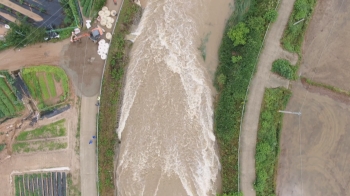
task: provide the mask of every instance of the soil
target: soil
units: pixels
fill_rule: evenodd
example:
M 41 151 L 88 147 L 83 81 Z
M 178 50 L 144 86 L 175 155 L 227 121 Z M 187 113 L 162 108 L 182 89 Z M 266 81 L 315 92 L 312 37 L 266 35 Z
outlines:
M 350 8 L 350 2 L 343 0 L 319 0 L 317 4 L 314 15 L 309 25 L 308 31 L 307 31 L 303 48 L 303 53 L 304 59 L 300 71 L 302 75 L 308 78 L 312 78 L 316 81 L 338 87 L 345 90 L 350 91 L 350 87 L 348 78 L 350 78 L 350 69 L 349 62 L 350 60 L 348 43 L 350 42 L 350 34 L 348 33 L 350 29 L 350 20 L 349 22 L 350 14 L 349 10 Z
M 29 10 L 26 9 L 18 5 L 13 3 L 8 0 L 0 0 L 0 4 L 2 4 L 6 6 L 23 14 L 24 15 L 29 16 L 27 17 L 31 18 L 36 21 L 41 21 L 44 19 L 39 15 L 34 13 Z
M 12 16 L 8 14 L 1 12 L 0 11 L 0 16 L 4 17 L 5 18 L 9 21 L 13 22 L 17 21 L 15 20 L 17 19 Z
M 0 183 L 0 188 L 2 195 L 9 196 L 11 195 L 12 187 L 13 186 L 10 182 L 10 176 L 13 171 L 26 172 L 30 170 L 37 169 L 59 167 L 69 167 L 72 174 L 75 179 L 77 179 L 79 175 L 79 155 L 75 151 L 76 138 L 75 136 L 77 129 L 78 116 L 77 109 L 74 105 L 71 109 L 61 114 L 50 119 L 46 119 L 38 122 L 35 126 L 29 129 L 36 128 L 40 126 L 46 125 L 64 118 L 66 119 L 66 125 L 67 133 L 66 142 L 68 139 L 68 148 L 63 150 L 42 152 L 22 154 L 12 154 L 8 148 L 5 155 L 6 150 L 0 154 L 1 157 L 0 162 L 0 180 L 4 183 Z M 5 135 L 1 135 L 0 137 L 13 138 L 19 133 L 19 130 L 14 131 L 7 137 Z M 21 130 L 25 130 L 29 126 L 22 126 Z M 7 146 L 11 146 L 12 141 L 11 143 Z M 7 124 L 11 123 L 10 120 Z M 4 126 L 2 123 L 0 126 Z
M 292 96 L 286 110 L 296 112 L 301 111 L 301 116 L 288 114 L 284 115 L 283 125 L 281 137 L 281 150 L 277 174 L 276 195 L 303 195 L 308 196 L 318 195 L 333 196 L 337 195 L 341 196 L 349 195 L 350 181 L 349 165 L 350 135 L 349 129 L 350 115 L 349 98 L 345 96 L 320 87 L 310 86 L 299 81 L 292 84 Z M 350 14 L 349 10 L 350 2 L 341 0 L 319 0 L 317 4 L 314 15 L 307 31 L 303 48 L 303 59 L 300 70 L 302 75 L 315 81 L 334 86 L 341 89 L 350 90 L 348 79 L 350 75 L 348 63 L 348 54 L 350 49 L 345 45 L 350 39 L 347 32 L 350 28 L 348 21 Z

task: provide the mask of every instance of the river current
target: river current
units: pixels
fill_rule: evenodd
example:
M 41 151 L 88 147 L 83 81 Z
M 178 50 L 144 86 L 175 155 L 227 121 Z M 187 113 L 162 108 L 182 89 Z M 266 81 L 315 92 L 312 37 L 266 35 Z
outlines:
M 224 21 L 229 13 L 229 0 L 220 0 L 216 3 L 209 0 L 148 0 L 144 10 L 142 18 L 137 29 L 133 34 L 137 35 L 130 56 L 130 61 L 126 77 L 122 110 L 119 126 L 117 130 L 119 139 L 121 139 L 120 151 L 117 169 L 118 195 L 215 195 L 220 181 L 220 164 L 213 132 L 213 97 L 214 93 L 211 86 L 213 73 L 217 64 L 217 52 L 219 43 L 212 43 L 207 40 L 219 41 L 222 35 Z M 202 55 L 204 43 L 213 47 L 207 50 L 206 64 Z M 207 17 L 209 13 L 215 12 L 218 18 Z M 215 5 L 222 3 L 211 11 L 210 5 Z M 209 22 L 216 19 L 221 23 Z

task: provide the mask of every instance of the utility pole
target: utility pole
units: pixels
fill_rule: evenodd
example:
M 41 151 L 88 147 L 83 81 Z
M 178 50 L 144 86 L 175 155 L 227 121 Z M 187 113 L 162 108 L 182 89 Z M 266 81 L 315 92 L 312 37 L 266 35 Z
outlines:
M 297 112 L 285 111 L 279 110 L 278 112 L 282 113 L 291 114 L 297 115 L 300 116 L 301 114 L 301 112 Z

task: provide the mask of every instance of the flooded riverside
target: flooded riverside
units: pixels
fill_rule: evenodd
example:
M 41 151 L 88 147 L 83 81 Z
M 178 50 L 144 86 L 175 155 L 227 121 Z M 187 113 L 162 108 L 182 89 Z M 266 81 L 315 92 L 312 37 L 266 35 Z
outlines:
M 220 185 L 220 165 L 213 128 L 213 96 L 216 92 L 212 86 L 215 70 L 218 63 L 218 50 L 226 22 L 230 14 L 233 0 L 149 0 L 141 2 L 144 12 L 138 28 L 133 34 L 137 35 L 130 56 L 130 61 L 126 77 L 122 110 L 117 132 L 121 141 L 117 172 L 117 183 L 118 195 L 215 195 Z

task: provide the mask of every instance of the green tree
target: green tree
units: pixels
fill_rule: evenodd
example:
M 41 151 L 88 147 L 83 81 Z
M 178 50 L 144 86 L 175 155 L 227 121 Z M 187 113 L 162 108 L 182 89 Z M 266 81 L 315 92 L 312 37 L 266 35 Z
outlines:
M 264 16 L 265 20 L 269 22 L 275 22 L 278 16 L 278 12 L 275 10 L 269 10 Z
M 32 44 L 45 41 L 44 40 L 44 36 L 45 38 L 46 33 L 44 28 L 36 28 L 27 23 L 23 23 L 19 24 L 11 23 L 10 26 L 11 27 L 9 31 L 6 36 L 6 44 L 10 45 L 11 46 L 15 46 L 16 48 L 25 46 L 26 45 Z
M 249 32 L 249 28 L 247 28 L 245 23 L 241 22 L 238 23 L 238 24 L 229 30 L 228 34 L 229 38 L 233 41 L 234 45 L 234 46 L 243 45 L 246 43 L 247 35 Z
M 274 60 L 272 67 L 272 72 L 274 72 L 288 79 L 292 80 L 297 78 L 296 74 L 297 68 L 296 66 L 291 65 L 289 61 L 284 59 L 279 59 L 275 61 Z

